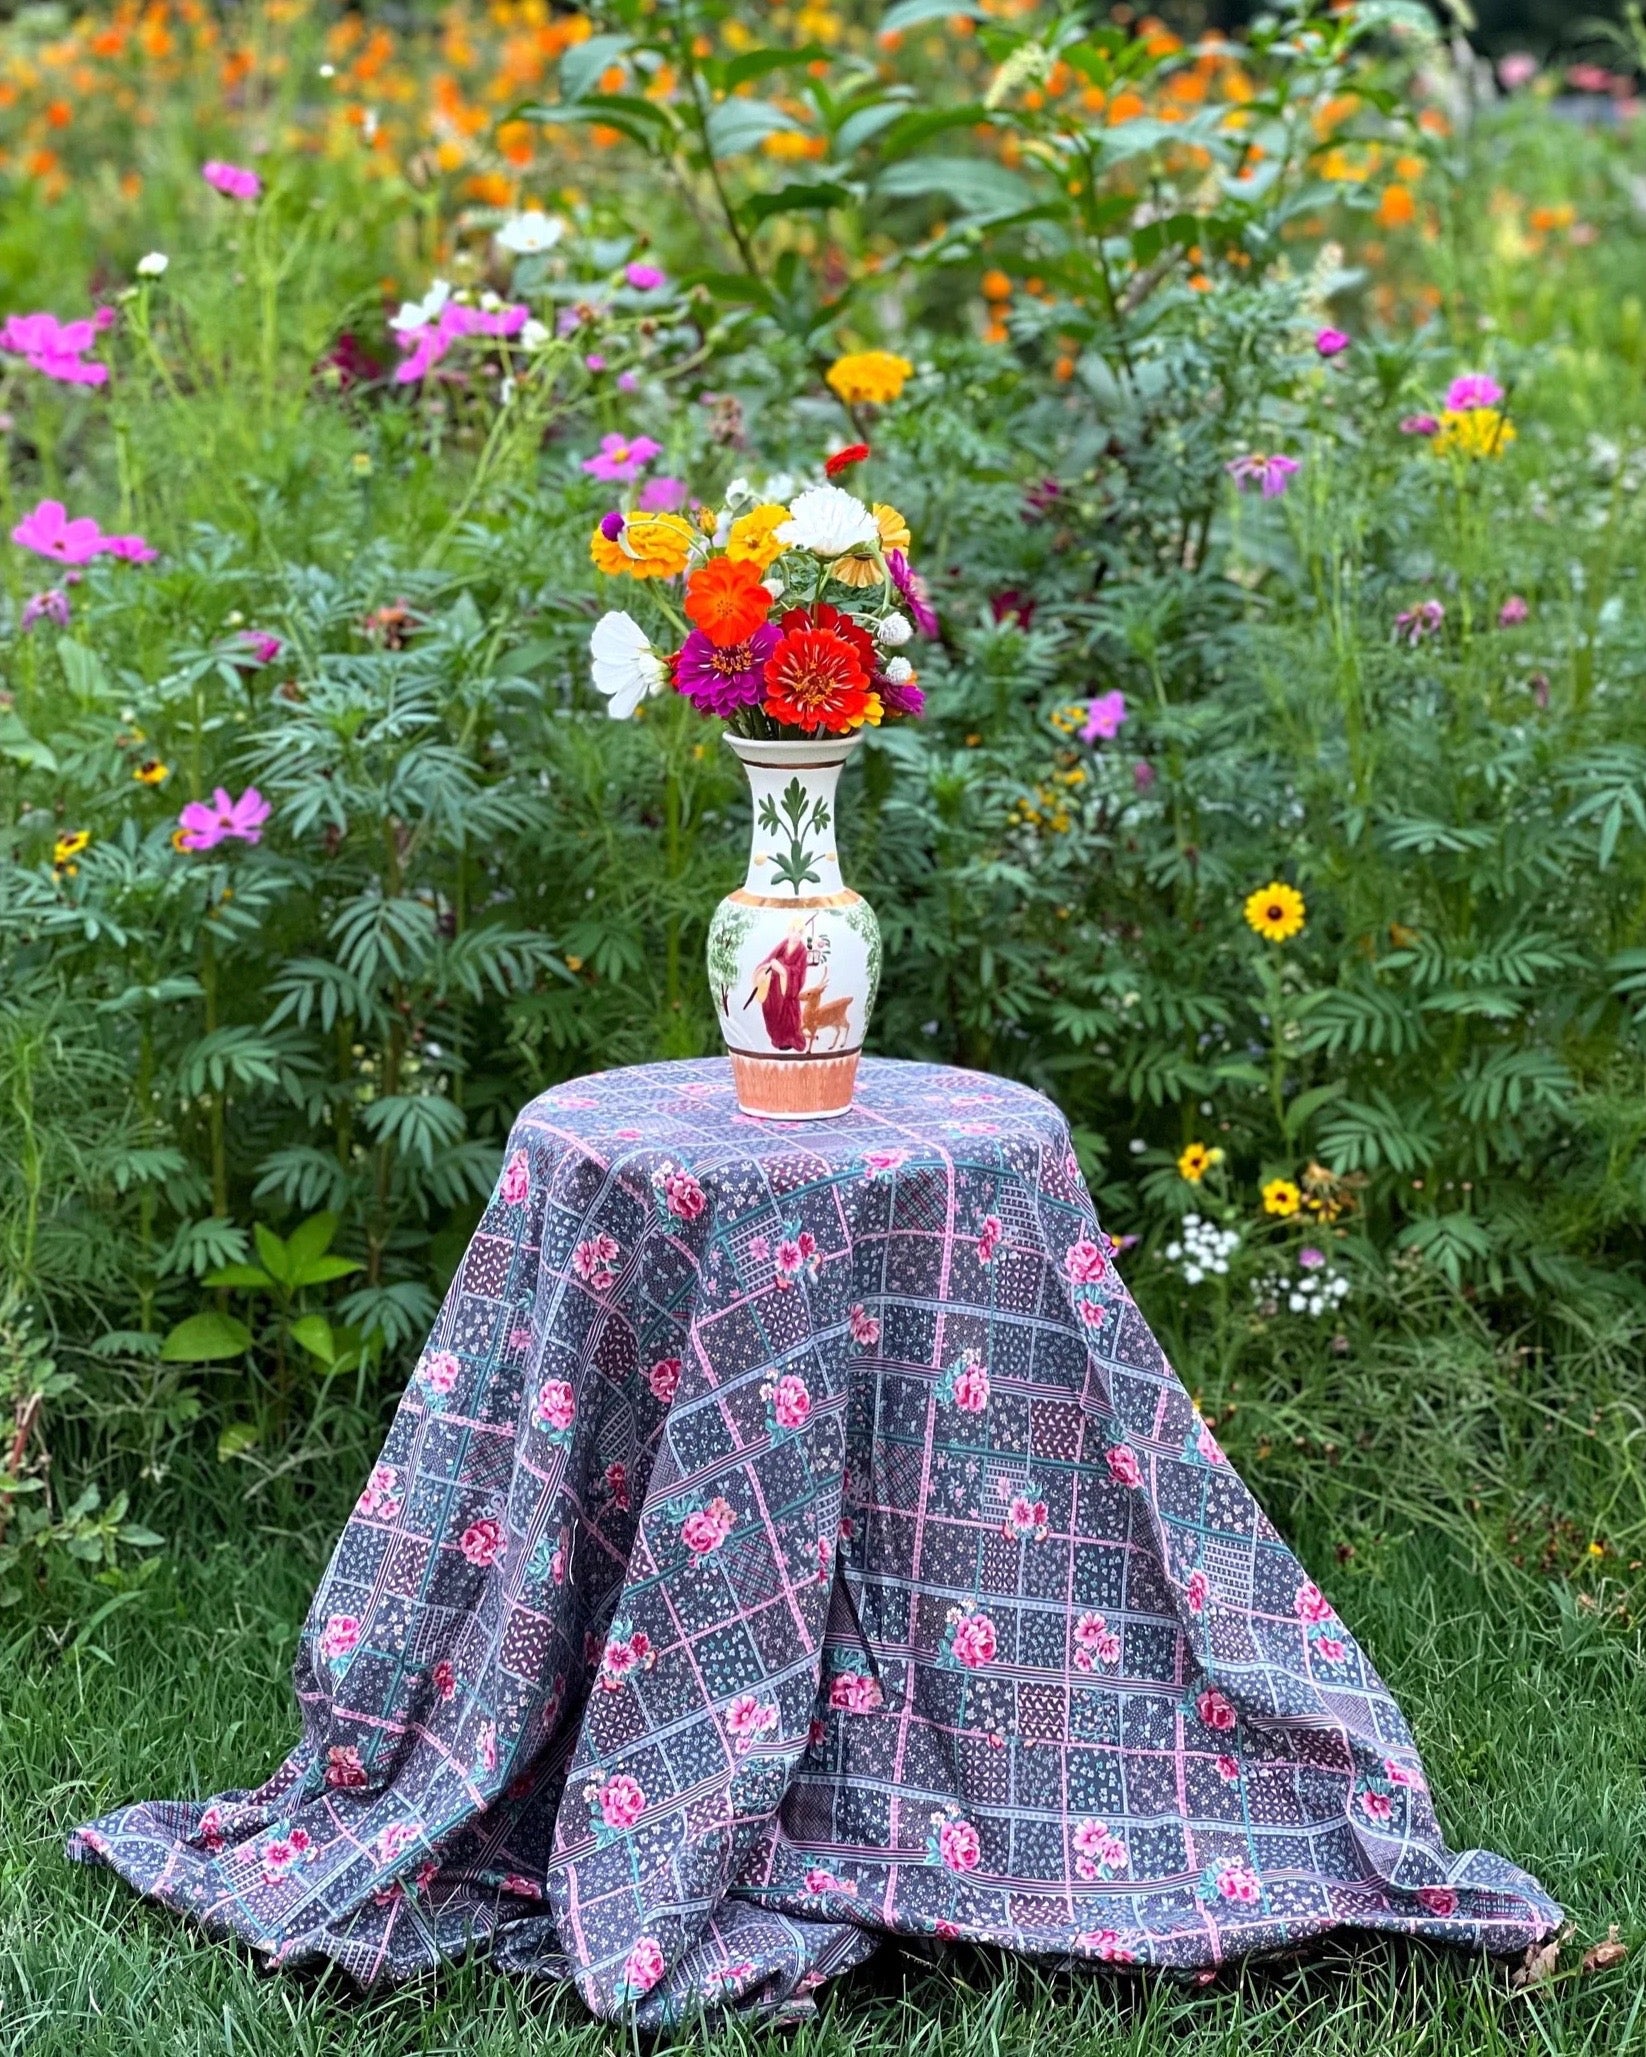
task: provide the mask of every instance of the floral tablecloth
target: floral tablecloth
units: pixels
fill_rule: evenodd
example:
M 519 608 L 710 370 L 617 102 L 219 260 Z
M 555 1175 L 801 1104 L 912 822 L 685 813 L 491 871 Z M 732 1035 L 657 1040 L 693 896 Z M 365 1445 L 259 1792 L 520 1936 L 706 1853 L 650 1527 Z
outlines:
M 288 1964 L 332 1957 L 363 1981 L 403 1977 L 482 1946 L 505 1968 L 572 1980 L 596 2014 L 658 2024 L 711 2004 L 790 2016 L 885 1934 L 978 1939 L 1038 1954 L 1192 1969 L 1344 1927 L 1398 1931 L 1496 1952 L 1522 1949 L 1560 1919 L 1535 1881 L 1497 1855 L 1446 1850 L 1410 1731 L 1367 1659 L 1231 1469 L 1119 1280 L 1055 1108 L 1025 1088 L 943 1067 L 868 1061 L 849 1117 L 779 1126 L 739 1116 L 724 1060 L 614 1071 L 545 1093 L 519 1116 L 499 1182 L 314 1601 L 295 1669 L 303 1739 L 258 1790 L 126 1807 L 75 1833 L 70 1854 L 112 1866 L 145 1893 Z

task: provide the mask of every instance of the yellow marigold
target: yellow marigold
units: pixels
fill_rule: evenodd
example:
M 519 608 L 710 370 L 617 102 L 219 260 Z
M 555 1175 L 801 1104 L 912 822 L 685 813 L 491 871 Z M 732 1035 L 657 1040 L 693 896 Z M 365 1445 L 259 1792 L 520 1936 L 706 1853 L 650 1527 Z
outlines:
M 911 547 L 911 533 L 906 520 L 895 507 L 885 503 L 873 503 L 872 510 L 880 535 L 883 550 L 897 550 L 907 553 Z
M 1289 884 L 1275 881 L 1249 895 L 1244 904 L 1244 917 L 1248 924 L 1258 935 L 1272 942 L 1284 942 L 1301 931 L 1305 924 L 1305 903 L 1300 893 Z
M 1191 1141 L 1180 1154 L 1177 1160 L 1177 1168 L 1182 1178 L 1191 1183 L 1198 1184 L 1215 1160 L 1213 1152 L 1203 1143 Z
M 1500 457 L 1516 435 L 1515 426 L 1497 409 L 1476 408 L 1465 410 L 1444 409 L 1439 417 L 1440 425 L 1429 446 L 1438 455 L 1459 454 L 1469 458 Z
M 1297 1184 L 1287 1178 L 1276 1178 L 1268 1181 L 1261 1187 L 1264 1212 L 1283 1218 L 1289 1218 L 1299 1211 L 1302 1198 L 1300 1189 Z
M 638 579 L 678 577 L 686 568 L 694 536 L 692 525 L 679 516 L 663 513 L 644 513 L 628 518 L 618 538 L 610 538 L 597 526 L 590 538 L 590 555 L 597 568 L 609 576 L 628 576 Z
M 847 354 L 835 361 L 826 374 L 826 382 L 844 403 L 884 405 L 897 400 L 913 370 L 912 362 L 901 356 L 887 351 L 871 350 Z
M 789 519 L 788 507 L 777 503 L 763 503 L 732 522 L 725 551 L 730 560 L 753 562 L 764 572 L 781 553 L 783 546 L 775 542 L 775 530 Z

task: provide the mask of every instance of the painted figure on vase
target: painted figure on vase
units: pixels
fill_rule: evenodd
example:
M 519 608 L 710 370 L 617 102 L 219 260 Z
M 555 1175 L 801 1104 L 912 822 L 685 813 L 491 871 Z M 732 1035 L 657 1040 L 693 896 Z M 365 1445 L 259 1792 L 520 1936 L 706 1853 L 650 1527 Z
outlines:
M 751 989 L 744 1008 L 758 1000 L 770 1042 L 775 1050 L 804 1053 L 809 1045 L 802 1021 L 802 991 L 811 958 L 801 919 L 792 921 L 782 939 L 755 968 Z

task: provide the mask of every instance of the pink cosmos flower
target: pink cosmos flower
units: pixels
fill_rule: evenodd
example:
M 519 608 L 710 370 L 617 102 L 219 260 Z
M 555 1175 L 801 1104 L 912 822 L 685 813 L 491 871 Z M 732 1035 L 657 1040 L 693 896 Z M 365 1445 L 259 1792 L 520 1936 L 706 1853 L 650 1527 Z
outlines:
M 1136 1456 L 1130 1448 L 1125 1446 L 1115 1446 L 1106 1451 L 1107 1466 L 1113 1478 L 1127 1487 L 1136 1488 L 1142 1484 L 1141 1470 Z
M 429 303 L 405 310 L 391 325 L 401 349 L 409 353 L 392 374 L 395 383 L 411 383 L 423 377 L 443 359 L 454 341 L 468 337 L 511 338 L 523 329 L 531 313 L 523 303 L 489 311 L 446 298 L 434 312 Z
M 1003 1237 L 1003 1227 L 998 1217 L 991 1214 L 985 1217 L 978 1235 L 977 1246 L 978 1262 L 985 1264 L 990 1263 Z
M 637 291 L 654 291 L 662 288 L 667 283 L 665 272 L 655 265 L 637 260 L 626 267 L 624 276 L 627 284 Z
M 878 1710 L 883 1704 L 883 1691 L 878 1681 L 868 1674 L 848 1671 L 836 1675 L 830 1682 L 828 1704 L 832 1709 L 858 1714 L 865 1714 Z
M 44 499 L 11 530 L 11 540 L 21 547 L 69 565 L 84 565 L 103 551 L 104 539 L 96 521 L 90 517 L 68 518 L 63 503 Z
M 1204 1570 L 1198 1568 L 1190 1573 L 1185 1590 L 1186 1601 L 1191 1612 L 1198 1616 L 1205 1611 L 1210 1595 L 1209 1580 Z
M 1448 388 L 1444 403 L 1447 411 L 1470 411 L 1497 408 L 1505 396 L 1503 387 L 1489 375 L 1481 373 L 1470 373 L 1455 379 Z
M 258 666 L 266 666 L 273 663 L 284 647 L 283 640 L 269 632 L 248 629 L 241 632 L 239 639 Z
M 1397 615 L 1395 623 L 1395 639 L 1415 647 L 1427 637 L 1437 632 L 1444 623 L 1445 609 L 1441 600 L 1430 598 Z
M 687 481 L 676 477 L 663 475 L 647 481 L 638 495 L 636 505 L 639 512 L 678 512 L 686 503 L 689 492 Z
M 227 197 L 244 200 L 255 200 L 261 193 L 262 183 L 257 173 L 247 168 L 239 167 L 220 160 L 211 160 L 203 165 L 201 174 L 205 181 L 217 191 Z
M 1320 329 L 1315 338 L 1315 348 L 1322 359 L 1330 359 L 1351 348 L 1351 337 L 1339 329 L 1330 326 Z
M 1225 1753 L 1218 1755 L 1215 1761 L 1220 1778 L 1226 1783 L 1239 1783 L 1240 1769 L 1237 1759 Z
M 1418 1887 L 1416 1896 L 1420 1905 L 1429 1913 L 1440 1918 L 1450 1918 L 1456 1914 L 1459 1902 L 1457 1893 L 1450 1886 L 1428 1886 Z
M 980 1668 L 994 1660 L 997 1648 L 997 1633 L 992 1619 L 985 1613 L 978 1612 L 965 1615 L 955 1624 L 952 1643 L 953 1654 L 959 1663 L 969 1668 Z
M 682 1368 L 681 1358 L 674 1356 L 659 1359 L 653 1363 L 648 1374 L 648 1383 L 653 1396 L 665 1405 L 671 1403 L 678 1389 Z
M 927 639 L 936 639 L 940 632 L 939 619 L 930 602 L 927 585 L 922 574 L 912 569 L 904 552 L 899 549 L 886 552 L 886 567 L 905 608 L 919 633 Z
M 1254 1904 L 1261 1899 L 1261 1889 L 1258 1879 L 1245 1863 L 1237 1859 L 1225 1864 L 1216 1874 L 1216 1889 L 1224 1900 L 1241 1904 Z
M 254 845 L 260 841 L 263 827 L 272 810 L 255 787 L 248 787 L 236 801 L 223 787 L 216 788 L 212 802 L 190 801 L 179 814 L 179 847 L 194 854 L 208 851 L 228 840 L 238 840 Z
M 617 389 L 626 393 L 632 393 L 639 390 L 640 382 L 638 375 L 633 370 L 625 370 L 618 375 L 616 382 Z
M 606 482 L 633 482 L 650 460 L 661 453 L 662 445 L 654 439 L 643 435 L 631 439 L 613 431 L 605 435 L 596 454 L 582 462 L 581 468 L 590 475 Z
M 1400 432 L 1409 435 L 1432 437 L 1438 434 L 1440 426 L 1438 418 L 1431 414 L 1419 413 L 1403 417 L 1399 424 Z
M 1065 1251 L 1065 1269 L 1070 1280 L 1076 1283 L 1091 1283 L 1103 1279 L 1108 1269 L 1107 1259 L 1098 1245 L 1083 1236 Z
M 0 327 L 0 352 L 21 356 L 29 368 L 57 382 L 100 387 L 109 379 L 108 367 L 100 362 L 84 360 L 84 352 L 91 348 L 100 329 L 108 325 L 93 318 L 62 323 L 48 311 L 10 316 Z
M 70 602 L 67 593 L 60 589 L 51 587 L 31 596 L 25 602 L 20 615 L 20 629 L 26 633 L 38 620 L 47 619 L 60 627 L 68 626 L 71 616 Z
M 575 1416 L 575 1397 L 573 1387 L 567 1381 L 551 1379 L 540 1385 L 533 1409 L 533 1420 L 538 1425 L 562 1433 L 571 1426 Z
M 861 1303 L 851 1305 L 848 1316 L 850 1329 L 853 1339 L 860 1347 L 871 1348 L 880 1340 L 881 1326 L 879 1320 L 868 1315 Z
M 1360 1796 L 1360 1804 L 1368 1819 L 1379 1824 L 1390 1821 L 1393 1813 L 1392 1803 L 1388 1796 L 1373 1790 L 1366 1790 Z
M 610 1827 L 621 1831 L 630 1829 L 646 1808 L 646 1795 L 644 1790 L 633 1777 L 624 1772 L 611 1777 L 599 1791 L 598 1802 L 603 1822 Z
M 803 1378 L 790 1374 L 778 1379 L 773 1396 L 773 1412 L 779 1426 L 796 1430 L 804 1425 L 811 1411 L 811 1397 Z
M 144 563 L 155 561 L 159 553 L 140 536 L 134 534 L 106 535 L 100 544 L 100 553 L 125 561 Z
M 524 1150 L 517 1150 L 508 1160 L 500 1181 L 499 1194 L 504 1203 L 509 1206 L 521 1205 L 527 1198 L 530 1190 L 530 1179 L 527 1156 Z
M 1226 1732 L 1234 1728 L 1238 1719 L 1236 1710 L 1230 1701 L 1216 1688 L 1207 1688 L 1199 1697 L 1196 1704 L 1199 1717 L 1208 1728 L 1218 1732 Z
M 449 1395 L 455 1388 L 460 1376 L 460 1364 L 456 1356 L 448 1351 L 440 1351 L 429 1356 L 416 1376 L 435 1393 L 441 1396 Z
M 625 1963 L 624 1982 L 630 1992 L 639 1995 L 649 1991 L 659 1983 L 665 1974 L 667 1967 L 663 1952 L 657 1940 L 649 1936 L 640 1936 L 632 1945 Z
M 470 1563 L 482 1568 L 487 1567 L 500 1560 L 506 1553 L 507 1544 L 498 1521 L 490 1517 L 485 1517 L 467 1526 L 461 1535 L 459 1545 L 461 1552 Z
M 681 1535 L 686 1547 L 698 1558 L 711 1554 L 723 1544 L 735 1524 L 734 1512 L 726 1500 L 717 1496 L 704 1507 L 690 1513 L 682 1524 Z
M 1529 618 L 1530 610 L 1529 605 L 1523 597 L 1517 594 L 1511 594 L 1503 603 L 1498 612 L 1498 622 L 1501 628 L 1509 628 L 1521 625 Z
M 968 1353 L 968 1357 L 956 1374 L 953 1385 L 955 1403 L 963 1412 L 980 1413 L 987 1407 L 990 1393 L 990 1382 L 986 1368 Z
M 981 1845 L 978 1831 L 970 1822 L 961 1819 L 944 1821 L 939 1830 L 938 1843 L 941 1862 L 953 1872 L 966 1873 L 976 1869 L 980 1861 Z
M 1251 484 L 1259 485 L 1264 500 L 1284 496 L 1292 477 L 1300 468 L 1299 461 L 1281 454 L 1250 453 L 1228 462 L 1224 467 L 1242 492 Z
M 360 1622 L 355 1616 L 339 1614 L 328 1617 L 319 1642 L 319 1655 L 329 1661 L 352 1653 L 360 1641 Z
M 1080 732 L 1081 741 L 1088 743 L 1112 740 L 1129 717 L 1124 693 L 1119 688 L 1094 698 L 1088 704 L 1086 723 Z
M 1314 1581 L 1305 1580 L 1299 1586 L 1294 1598 L 1294 1610 L 1299 1620 L 1308 1623 L 1317 1623 L 1332 1619 L 1332 1607 Z

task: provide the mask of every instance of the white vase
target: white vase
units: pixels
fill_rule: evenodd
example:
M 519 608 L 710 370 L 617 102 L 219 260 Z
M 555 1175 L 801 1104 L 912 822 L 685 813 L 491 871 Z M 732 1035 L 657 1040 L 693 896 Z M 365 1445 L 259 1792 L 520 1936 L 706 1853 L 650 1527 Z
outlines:
M 710 987 L 732 1066 L 739 1105 L 747 1113 L 787 1119 L 820 1119 L 841 1114 L 850 1106 L 857 1066 L 879 981 L 882 947 L 878 924 L 870 905 L 842 882 L 837 852 L 836 789 L 841 768 L 860 738 L 855 735 L 803 741 L 765 741 L 728 734 L 725 739 L 743 763 L 754 801 L 750 856 L 745 885 L 722 900 L 710 926 L 707 953 Z

